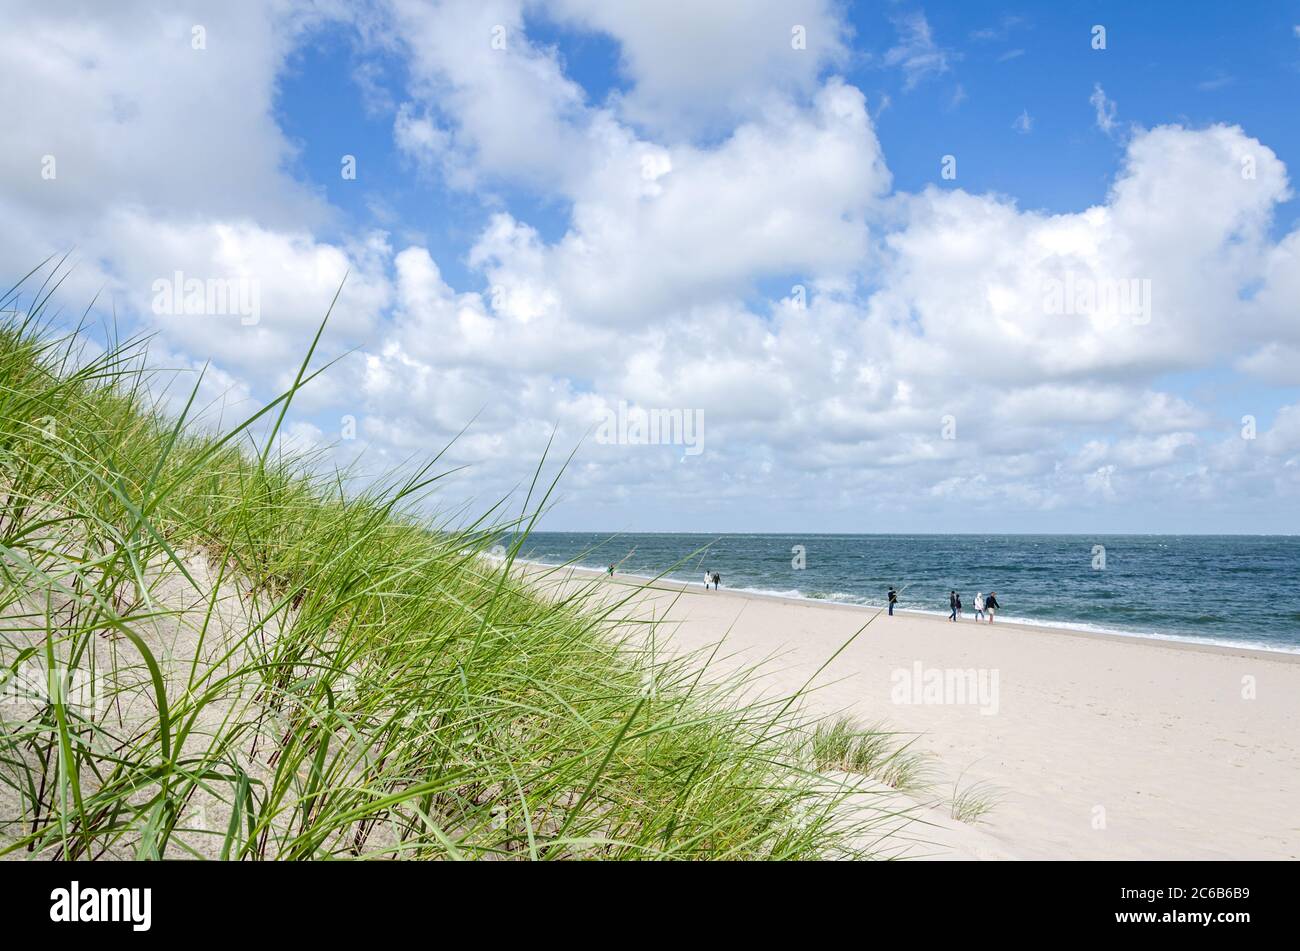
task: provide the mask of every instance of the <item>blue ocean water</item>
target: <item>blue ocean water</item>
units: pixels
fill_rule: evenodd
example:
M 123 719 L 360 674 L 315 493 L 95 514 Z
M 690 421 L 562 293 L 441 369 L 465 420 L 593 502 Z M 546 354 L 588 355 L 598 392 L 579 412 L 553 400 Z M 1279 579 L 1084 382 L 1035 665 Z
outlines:
M 701 583 L 705 567 L 721 574 L 723 588 L 858 605 L 882 605 L 891 583 L 902 591 L 900 607 L 946 615 L 949 590 L 961 592 L 968 618 L 976 592 L 997 591 L 1000 619 L 1087 630 L 1300 652 L 1300 536 L 861 535 L 805 535 L 598 534 L 538 532 L 526 538 L 520 556 L 534 561 L 600 568 L 617 562 L 619 572 Z M 1097 546 L 1104 548 L 1104 568 L 1097 568 Z M 798 545 L 803 547 L 805 568 L 797 568 Z

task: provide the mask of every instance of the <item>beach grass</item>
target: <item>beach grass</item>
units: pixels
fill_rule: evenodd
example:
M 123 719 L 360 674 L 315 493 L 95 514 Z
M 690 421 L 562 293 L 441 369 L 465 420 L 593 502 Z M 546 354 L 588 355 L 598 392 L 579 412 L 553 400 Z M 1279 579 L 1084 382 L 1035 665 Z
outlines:
M 839 771 L 871 777 L 901 792 L 921 792 L 929 786 L 932 764 L 929 756 L 910 748 L 916 737 L 900 743 L 899 734 L 879 724 L 863 728 L 848 716 L 837 716 L 821 720 L 813 728 L 809 743 L 812 759 L 817 769 Z
M 984 781 L 973 782 L 963 787 L 960 775 L 954 783 L 952 795 L 949 802 L 949 811 L 952 818 L 965 823 L 975 823 L 980 821 L 995 809 L 1003 799 L 1002 791 L 992 784 Z
M 279 437 L 292 398 L 318 374 L 310 344 L 291 388 L 244 420 L 218 429 L 195 425 L 197 384 L 172 412 L 162 412 L 157 393 L 170 384 L 150 367 L 146 341 L 57 330 L 47 312 L 54 282 L 49 281 L 0 330 L 0 677 L 0 855 L 6 858 L 433 859 L 795 859 L 853 856 L 873 820 L 849 784 L 829 782 L 800 755 L 810 729 L 792 700 L 741 702 L 730 685 L 708 685 L 694 662 L 646 653 L 645 641 L 579 600 L 540 598 L 514 571 L 515 557 L 552 487 L 539 475 L 513 518 L 499 505 L 478 521 L 447 523 L 434 516 L 440 461 L 363 484 L 314 460 L 285 454 Z M 891 757 L 858 739 L 847 755 L 887 769 Z

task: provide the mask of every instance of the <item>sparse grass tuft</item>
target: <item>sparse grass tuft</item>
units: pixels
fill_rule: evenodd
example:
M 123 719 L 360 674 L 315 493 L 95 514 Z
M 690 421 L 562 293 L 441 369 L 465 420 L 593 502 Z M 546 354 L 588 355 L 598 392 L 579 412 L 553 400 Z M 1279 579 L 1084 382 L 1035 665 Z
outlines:
M 960 777 L 954 785 L 953 792 L 950 802 L 950 814 L 953 819 L 967 823 L 976 823 L 980 821 L 998 805 L 1002 798 L 1001 792 L 994 786 L 986 782 L 976 782 L 965 788 L 960 787 Z
M 909 748 L 914 739 L 900 745 L 895 738 L 900 735 L 886 730 L 879 724 L 863 729 L 857 726 L 850 717 L 837 717 L 817 723 L 809 741 L 811 757 L 818 769 L 843 771 L 868 776 L 903 792 L 917 792 L 927 787 L 930 770 L 930 757 Z

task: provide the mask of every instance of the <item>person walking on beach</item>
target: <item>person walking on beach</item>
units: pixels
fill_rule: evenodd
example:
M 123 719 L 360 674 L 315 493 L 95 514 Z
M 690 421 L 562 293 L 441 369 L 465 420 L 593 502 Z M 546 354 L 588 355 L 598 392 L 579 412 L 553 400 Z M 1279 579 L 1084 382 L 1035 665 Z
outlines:
M 704 586 L 707 592 L 711 579 L 711 575 L 707 568 L 704 572 Z
M 888 603 L 888 612 L 889 616 L 893 616 L 895 606 L 898 600 L 898 596 L 895 588 L 891 586 L 888 591 L 887 599 Z
M 612 562 L 607 569 L 607 575 L 613 577 L 615 573 L 615 566 Z
M 951 590 L 950 593 L 950 615 L 949 620 L 953 622 L 957 620 L 958 609 L 960 603 L 959 598 L 955 590 Z
M 712 573 L 712 579 L 715 591 L 717 591 L 719 587 L 720 581 L 720 573 L 716 571 Z
M 991 591 L 985 601 L 985 608 L 988 618 L 988 623 L 992 624 L 994 620 L 994 616 L 995 612 L 1000 606 L 996 598 L 995 592 Z
M 978 592 L 973 602 L 974 612 L 974 620 L 978 621 L 984 617 L 984 612 L 985 600 L 982 592 Z

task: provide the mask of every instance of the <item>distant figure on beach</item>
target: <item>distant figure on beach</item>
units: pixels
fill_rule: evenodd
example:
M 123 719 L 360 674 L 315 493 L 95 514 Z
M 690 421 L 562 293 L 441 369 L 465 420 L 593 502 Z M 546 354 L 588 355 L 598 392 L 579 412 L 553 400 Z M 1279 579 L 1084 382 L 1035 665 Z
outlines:
M 978 592 L 973 602 L 974 610 L 974 619 L 977 621 L 984 617 L 985 600 L 982 592 Z
M 717 591 L 720 583 L 720 573 L 715 571 L 711 576 L 715 591 Z
M 607 568 L 607 574 L 612 577 L 615 573 L 615 566 L 612 562 Z
M 956 622 L 960 605 L 960 600 L 956 590 L 950 591 L 950 614 L 949 621 Z
M 898 596 L 895 588 L 891 586 L 888 591 L 887 599 L 888 603 L 888 612 L 889 616 L 893 616 L 895 606 L 898 600 Z
M 704 586 L 707 592 L 711 581 L 711 574 L 708 570 L 704 570 Z
M 988 623 L 992 624 L 994 620 L 994 613 L 1000 606 L 995 596 L 995 592 L 991 591 L 985 601 L 985 608 L 988 618 Z

